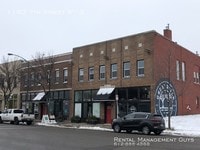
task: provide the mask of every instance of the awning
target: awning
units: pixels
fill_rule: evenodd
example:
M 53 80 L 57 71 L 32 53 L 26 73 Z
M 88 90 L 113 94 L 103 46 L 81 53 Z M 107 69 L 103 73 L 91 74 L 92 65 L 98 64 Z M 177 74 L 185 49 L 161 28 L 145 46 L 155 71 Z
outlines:
M 45 95 L 45 93 L 43 92 L 41 92 L 37 94 L 33 99 L 33 101 L 41 101 Z
M 111 95 L 115 88 L 116 87 L 111 87 L 104 86 L 100 87 L 100 89 L 98 91 L 96 97 L 92 100 L 96 101 L 116 101 L 112 99 L 113 100 L 110 99 L 110 95 Z

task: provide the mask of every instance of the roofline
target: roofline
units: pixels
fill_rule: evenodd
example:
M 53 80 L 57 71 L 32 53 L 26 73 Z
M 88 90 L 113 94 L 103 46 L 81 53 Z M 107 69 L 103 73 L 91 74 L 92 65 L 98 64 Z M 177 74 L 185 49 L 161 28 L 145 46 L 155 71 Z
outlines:
M 86 47 L 94 45 L 103 43 L 108 42 L 109 42 L 122 39 L 134 36 L 138 36 L 143 34 L 154 33 L 159 33 L 155 30 L 151 30 L 143 32 L 130 35 L 124 36 L 117 38 L 106 40 L 98 42 L 96 42 L 89 44 L 84 45 L 76 47 L 73 48 L 73 50 L 80 48 Z

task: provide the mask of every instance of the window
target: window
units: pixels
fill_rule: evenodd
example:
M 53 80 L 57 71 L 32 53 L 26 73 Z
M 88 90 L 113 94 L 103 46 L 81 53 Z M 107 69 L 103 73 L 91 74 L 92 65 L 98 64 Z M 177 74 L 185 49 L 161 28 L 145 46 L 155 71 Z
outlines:
M 124 62 L 123 65 L 123 77 L 125 78 L 129 78 L 130 76 L 130 62 Z
M 89 71 L 89 76 L 88 74 L 89 78 L 89 82 L 90 81 L 94 80 L 94 67 L 90 67 L 88 73 Z
M 81 102 L 82 100 L 82 91 L 75 91 L 75 102 Z
M 123 49 L 128 50 L 128 46 L 127 45 L 123 47 L 125 48 Z
M 26 87 L 28 84 L 28 73 L 25 73 L 24 78 L 24 86 Z
M 87 90 L 83 91 L 83 101 L 91 101 L 91 91 L 90 90 Z
M 100 71 L 99 78 L 101 80 L 105 80 L 105 65 L 101 65 L 100 67 Z
M 180 80 L 180 63 L 177 59 L 176 64 L 176 74 L 177 80 Z
M 55 72 L 55 83 L 58 83 L 59 81 L 59 75 L 60 77 L 59 73 L 59 69 L 56 69 Z
M 47 74 L 48 84 L 47 82 L 48 86 L 50 84 L 51 76 L 50 78 L 51 74 L 50 70 L 47 70 Z
M 137 76 L 139 77 L 144 76 L 144 60 L 138 60 L 137 63 Z
M 111 78 L 113 79 L 117 78 L 117 64 L 111 64 Z
M 31 75 L 31 86 L 34 86 L 34 80 L 35 76 L 34 78 L 34 72 L 32 72 Z
M 80 69 L 79 70 L 79 82 L 83 82 L 84 78 L 84 69 L 82 68 Z
M 200 102 L 199 101 L 199 97 L 197 97 L 196 100 L 196 107 L 199 108 Z
M 41 85 L 42 75 L 41 77 L 41 72 L 37 73 L 37 85 L 40 86 Z
M 67 83 L 68 73 L 68 69 L 64 68 L 66 69 L 63 69 L 63 82 L 66 83 Z
M 184 82 L 186 78 L 185 75 L 185 62 L 182 62 L 182 79 Z
M 199 73 L 197 71 L 196 75 L 197 79 L 197 83 L 199 83 Z

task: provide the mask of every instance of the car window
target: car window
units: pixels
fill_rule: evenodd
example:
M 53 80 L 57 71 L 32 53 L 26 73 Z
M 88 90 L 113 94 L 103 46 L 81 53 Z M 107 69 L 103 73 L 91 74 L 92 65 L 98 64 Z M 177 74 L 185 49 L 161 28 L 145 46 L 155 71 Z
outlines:
M 23 110 L 14 110 L 14 113 L 23 113 Z
M 135 114 L 129 114 L 124 117 L 127 119 L 133 119 Z
M 13 110 L 8 110 L 8 113 L 11 113 L 12 111 Z
M 147 118 L 147 114 L 135 114 L 134 118 L 139 119 L 143 119 Z

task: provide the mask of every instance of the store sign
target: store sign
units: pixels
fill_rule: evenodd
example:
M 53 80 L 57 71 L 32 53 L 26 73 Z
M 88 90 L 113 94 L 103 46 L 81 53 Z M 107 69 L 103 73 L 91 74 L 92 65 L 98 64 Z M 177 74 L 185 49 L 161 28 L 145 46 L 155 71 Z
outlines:
M 175 89 L 173 85 L 167 80 L 163 80 L 157 85 L 155 95 L 155 112 L 158 114 L 162 115 L 164 117 L 168 116 L 169 113 L 172 117 L 173 116 L 177 115 L 177 98 Z

